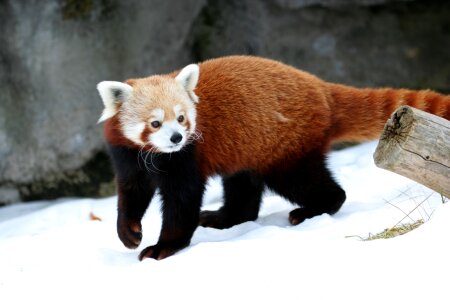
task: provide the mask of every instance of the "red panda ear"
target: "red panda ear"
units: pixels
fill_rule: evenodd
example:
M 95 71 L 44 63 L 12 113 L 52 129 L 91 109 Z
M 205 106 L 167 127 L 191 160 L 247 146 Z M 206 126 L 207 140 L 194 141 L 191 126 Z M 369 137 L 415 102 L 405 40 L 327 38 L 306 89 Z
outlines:
M 180 84 L 181 84 L 186 91 L 187 92 L 194 103 L 198 103 L 198 97 L 195 95 L 194 90 L 195 89 L 198 82 L 199 76 L 199 66 L 196 64 L 190 64 L 182 69 L 179 74 L 175 77 L 175 80 Z
M 136 82 L 136 79 L 129 79 L 125 81 L 125 83 L 133 87 Z
M 125 101 L 131 96 L 133 89 L 130 85 L 121 82 L 109 81 L 104 81 L 97 84 L 97 89 L 102 99 L 104 105 L 104 109 L 102 115 L 99 120 L 99 123 L 108 119 L 115 115 L 117 113 L 119 105 Z

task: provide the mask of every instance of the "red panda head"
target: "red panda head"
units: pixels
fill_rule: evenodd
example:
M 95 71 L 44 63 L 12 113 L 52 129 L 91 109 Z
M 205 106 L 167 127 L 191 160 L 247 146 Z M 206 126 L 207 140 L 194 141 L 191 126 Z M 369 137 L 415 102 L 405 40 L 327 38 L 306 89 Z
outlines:
M 121 133 L 127 139 L 137 146 L 150 148 L 154 151 L 168 153 L 180 150 L 195 135 L 196 121 L 196 105 L 198 98 L 194 92 L 199 76 L 199 65 L 191 64 L 182 69 L 175 78 L 165 75 L 158 75 L 140 79 L 130 80 L 126 83 L 110 81 L 100 82 L 97 87 L 104 104 L 104 109 L 99 123 L 113 117 L 117 117 Z

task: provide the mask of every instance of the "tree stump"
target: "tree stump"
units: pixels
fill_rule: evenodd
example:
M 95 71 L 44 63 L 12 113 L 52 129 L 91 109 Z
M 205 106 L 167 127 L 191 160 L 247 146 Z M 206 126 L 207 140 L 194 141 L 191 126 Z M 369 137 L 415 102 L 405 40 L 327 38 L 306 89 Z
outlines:
M 389 170 L 409 178 L 432 189 L 450 199 L 450 121 L 408 106 L 402 106 L 394 112 L 386 124 L 378 145 L 374 154 L 375 163 L 378 167 Z

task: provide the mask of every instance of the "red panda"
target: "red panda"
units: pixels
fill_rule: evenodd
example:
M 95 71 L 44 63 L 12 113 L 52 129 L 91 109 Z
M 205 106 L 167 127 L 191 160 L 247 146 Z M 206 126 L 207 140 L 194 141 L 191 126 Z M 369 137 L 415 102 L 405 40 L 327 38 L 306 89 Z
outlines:
M 129 80 L 125 83 L 105 81 L 97 85 L 105 108 L 99 121 L 105 121 L 104 131 L 117 177 L 118 195 L 118 235 L 126 247 L 136 248 L 142 240 L 141 220 L 156 190 L 161 191 L 163 222 L 158 243 L 143 250 L 139 256 L 141 260 L 147 257 L 162 259 L 187 246 L 197 225 L 225 228 L 257 218 L 263 189 L 267 187 L 300 207 L 290 212 L 289 219 L 292 224 L 298 224 L 306 219 L 325 213 L 332 214 L 338 211 L 345 200 L 345 193 L 333 178 L 326 165 L 325 156 L 332 143 L 338 141 L 363 141 L 378 138 L 386 120 L 397 107 L 406 104 L 450 119 L 450 97 L 430 91 L 414 91 L 402 89 L 361 89 L 326 82 L 310 74 L 273 60 L 247 56 L 230 56 L 193 64 L 173 73 Z M 217 211 L 199 211 L 207 177 L 216 174 L 223 176 L 224 206 Z

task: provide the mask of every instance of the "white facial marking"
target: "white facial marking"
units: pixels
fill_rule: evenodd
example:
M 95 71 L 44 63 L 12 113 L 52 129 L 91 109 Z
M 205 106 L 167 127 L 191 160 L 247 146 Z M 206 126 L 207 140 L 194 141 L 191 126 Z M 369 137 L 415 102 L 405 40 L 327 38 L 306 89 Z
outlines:
M 138 122 L 140 123 L 130 124 L 125 124 L 123 130 L 124 135 L 130 140 L 139 145 L 143 145 L 146 144 L 142 141 L 141 137 L 146 125 L 145 122 Z
M 196 126 L 196 109 L 194 106 L 187 111 L 187 116 L 190 122 L 190 133 L 193 134 L 191 133 L 195 132 Z
M 157 120 L 161 122 L 165 119 L 164 118 L 165 114 L 163 109 L 158 108 L 151 111 L 151 117 L 152 115 L 151 121 Z
M 178 151 L 183 147 L 186 141 L 186 129 L 182 126 L 175 120 L 175 121 L 164 122 L 158 131 L 150 134 L 150 141 L 152 145 L 162 152 L 168 153 Z M 178 143 L 171 142 L 171 137 L 176 133 L 180 134 L 182 138 Z
M 182 110 L 181 112 L 182 108 L 181 105 L 177 104 L 179 105 L 175 105 L 173 109 L 176 117 L 180 116 L 181 114 L 182 116 Z

